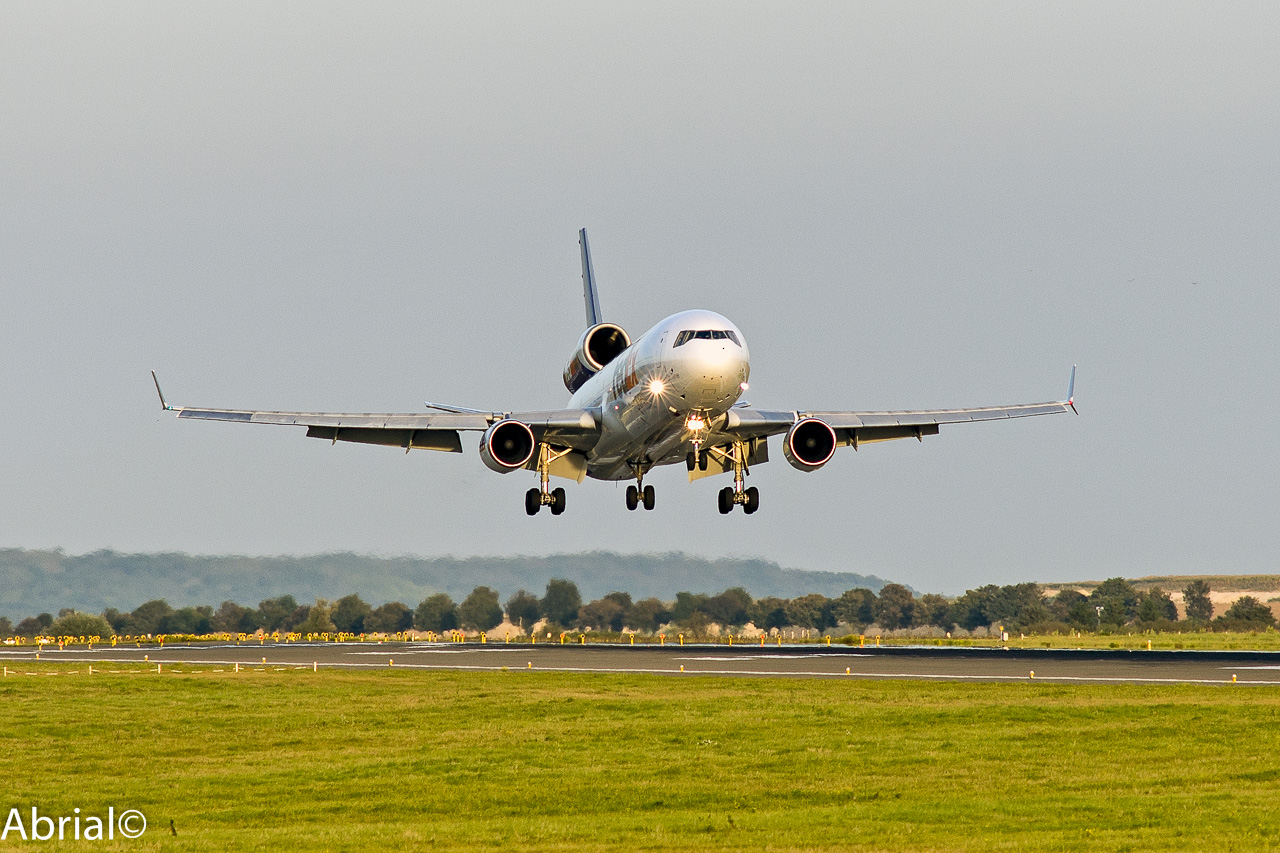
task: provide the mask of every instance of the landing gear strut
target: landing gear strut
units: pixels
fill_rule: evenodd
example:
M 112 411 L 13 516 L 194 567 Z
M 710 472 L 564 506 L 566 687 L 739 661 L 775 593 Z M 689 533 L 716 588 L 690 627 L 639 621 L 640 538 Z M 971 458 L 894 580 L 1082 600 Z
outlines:
M 653 485 L 643 486 L 642 481 L 645 466 L 639 465 L 632 465 L 633 469 L 636 473 L 637 479 L 636 484 L 628 485 L 626 492 L 626 505 L 629 511 L 633 511 L 643 504 L 645 510 L 653 510 L 656 503 L 656 495 Z
M 745 442 L 734 442 L 726 452 L 717 448 L 713 451 L 722 454 L 733 465 L 734 475 L 734 486 L 724 487 L 718 494 L 718 509 L 721 514 L 728 514 L 737 505 L 742 505 L 746 514 L 753 514 L 758 510 L 760 501 L 758 487 L 745 488 L 745 477 L 750 473 L 746 462 L 747 448 Z
M 566 504 L 566 491 L 562 488 L 558 487 L 553 490 L 549 488 L 549 467 L 552 462 L 569 452 L 568 450 L 561 452 L 554 451 L 546 443 L 540 443 L 537 469 L 540 476 L 540 488 L 531 488 L 526 492 L 525 505 L 526 513 L 531 516 L 536 515 L 543 505 L 549 506 L 553 515 L 559 515 L 564 512 Z

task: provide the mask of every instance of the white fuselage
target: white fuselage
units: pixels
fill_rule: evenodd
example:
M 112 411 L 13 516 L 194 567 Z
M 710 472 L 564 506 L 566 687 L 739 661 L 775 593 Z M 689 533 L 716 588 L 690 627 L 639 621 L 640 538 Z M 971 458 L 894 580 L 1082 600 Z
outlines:
M 724 316 L 707 310 L 691 310 L 672 315 L 654 326 L 573 393 L 569 408 L 600 409 L 600 440 L 588 455 L 588 475 L 598 479 L 635 479 L 637 465 L 644 471 L 655 465 L 669 464 L 684 460 L 693 448 L 694 433 L 687 427 L 691 416 L 700 416 L 710 426 L 736 403 L 747 386 L 749 375 L 749 353 L 743 333 Z

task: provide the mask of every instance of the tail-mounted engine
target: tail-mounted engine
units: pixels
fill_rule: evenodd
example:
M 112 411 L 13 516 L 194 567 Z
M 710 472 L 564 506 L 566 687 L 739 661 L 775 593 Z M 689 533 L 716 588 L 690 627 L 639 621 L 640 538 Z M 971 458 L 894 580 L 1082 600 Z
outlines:
M 480 447 L 480 457 L 488 468 L 499 473 L 507 473 L 525 466 L 532 457 L 537 445 L 536 440 L 529 426 L 520 421 L 508 419 L 495 423 L 484 433 Z
M 825 422 L 817 418 L 804 418 L 795 423 L 786 434 L 783 445 L 784 456 L 791 465 L 799 470 L 808 472 L 817 470 L 827 463 L 833 456 L 838 443 L 834 430 Z
M 612 361 L 631 344 L 630 338 L 624 329 L 614 324 L 602 323 L 585 330 L 563 375 L 564 383 L 570 392 L 575 392 L 591 377 Z

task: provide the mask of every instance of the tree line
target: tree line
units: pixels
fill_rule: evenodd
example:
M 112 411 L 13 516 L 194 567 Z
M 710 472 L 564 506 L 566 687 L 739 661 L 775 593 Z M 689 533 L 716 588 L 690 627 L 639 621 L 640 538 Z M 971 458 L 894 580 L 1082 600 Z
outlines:
M 719 626 L 733 631 L 749 624 L 762 631 L 793 628 L 827 631 L 843 626 L 853 632 L 930 628 L 942 631 L 993 629 L 1039 633 L 1075 631 L 1114 631 L 1130 626 L 1143 630 L 1173 630 L 1177 625 L 1228 630 L 1260 630 L 1277 624 L 1268 605 L 1250 596 L 1239 597 L 1223 615 L 1214 620 L 1209 582 L 1198 578 L 1183 590 L 1185 617 L 1181 619 L 1170 594 L 1157 587 L 1141 591 L 1122 578 L 1108 579 L 1087 595 L 1068 588 L 1048 597 L 1036 583 L 983 586 L 953 598 L 930 593 L 918 597 L 904 585 L 888 583 L 878 593 L 855 587 L 834 598 L 815 593 L 788 599 L 769 597 L 755 599 L 741 586 L 713 595 L 680 591 L 673 602 L 650 597 L 634 601 L 628 592 L 613 592 L 585 604 L 574 581 L 553 578 L 540 596 L 521 589 L 502 602 L 496 589 L 479 585 L 458 604 L 447 592 L 430 595 L 413 608 L 395 601 L 373 607 L 355 594 L 332 601 L 299 604 L 290 594 L 263 600 L 254 609 L 229 600 L 219 606 L 172 607 L 163 599 L 148 601 L 127 614 L 111 607 L 96 615 L 63 609 L 56 618 L 48 612 L 24 619 L 15 626 L 0 617 L 0 634 L 7 636 L 136 636 L 274 633 L 343 633 L 353 635 L 408 632 L 491 631 L 506 621 L 522 633 L 536 628 L 549 634 L 566 631 L 655 633 L 669 626 L 699 637 Z

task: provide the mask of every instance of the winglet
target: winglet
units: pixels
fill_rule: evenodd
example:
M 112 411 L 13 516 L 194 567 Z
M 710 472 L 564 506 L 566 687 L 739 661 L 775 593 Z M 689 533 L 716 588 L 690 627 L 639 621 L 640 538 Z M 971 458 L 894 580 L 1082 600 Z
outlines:
M 586 316 L 588 327 L 592 327 L 602 322 L 602 317 L 587 237 L 586 229 L 582 228 L 579 233 Z
M 155 371 L 153 370 L 151 373 L 163 410 L 168 411 L 173 410 L 173 407 L 169 406 L 166 402 L 160 387 Z
M 1077 365 L 1073 365 L 1069 382 L 1069 388 L 1066 403 L 1078 416 L 1078 412 L 1074 404 L 1074 386 L 1075 382 Z

